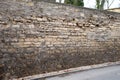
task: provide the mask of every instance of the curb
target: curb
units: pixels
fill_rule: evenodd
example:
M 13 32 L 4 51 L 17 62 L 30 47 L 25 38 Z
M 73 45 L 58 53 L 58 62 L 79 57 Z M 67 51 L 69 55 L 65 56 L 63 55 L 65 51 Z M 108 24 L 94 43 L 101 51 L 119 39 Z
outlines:
M 105 67 L 119 65 L 120 63 L 120 61 L 116 61 L 118 62 L 109 62 L 101 64 L 93 65 L 85 66 L 73 68 L 62 70 L 48 73 L 35 75 L 24 77 L 16 79 L 11 79 L 14 80 L 31 80 L 43 78 L 54 76 L 60 75 L 63 74 L 72 73 L 85 70 L 93 69 Z

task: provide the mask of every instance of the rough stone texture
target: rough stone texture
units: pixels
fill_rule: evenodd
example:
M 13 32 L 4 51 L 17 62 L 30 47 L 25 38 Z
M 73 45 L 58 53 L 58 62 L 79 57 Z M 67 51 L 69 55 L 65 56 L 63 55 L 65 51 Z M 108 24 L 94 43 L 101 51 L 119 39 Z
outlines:
M 43 2 L 25 2 L 5 1 L 1 1 L 0 4 L 0 77 L 6 79 L 14 78 L 37 74 L 41 73 L 45 73 L 58 70 L 66 69 L 70 68 L 101 63 L 108 62 L 116 61 L 120 60 L 120 14 L 111 12 L 95 10 L 91 9 L 84 8 L 71 6 L 67 5 L 51 3 Z

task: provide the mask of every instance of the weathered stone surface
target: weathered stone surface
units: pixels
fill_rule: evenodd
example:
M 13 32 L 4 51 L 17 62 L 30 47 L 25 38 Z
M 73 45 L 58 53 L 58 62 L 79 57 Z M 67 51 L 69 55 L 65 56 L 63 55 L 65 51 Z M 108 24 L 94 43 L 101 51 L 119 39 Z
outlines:
M 77 7 L 58 4 L 54 3 L 40 2 L 36 3 L 36 2 L 25 1 L 27 2 L 5 0 L 4 2 L 0 0 L 0 77 L 2 78 L 6 78 L 19 77 L 48 72 L 59 70 L 76 67 L 95 64 L 101 63 L 105 62 L 116 61 L 120 60 L 120 14 L 111 12 L 95 10 L 84 8 Z

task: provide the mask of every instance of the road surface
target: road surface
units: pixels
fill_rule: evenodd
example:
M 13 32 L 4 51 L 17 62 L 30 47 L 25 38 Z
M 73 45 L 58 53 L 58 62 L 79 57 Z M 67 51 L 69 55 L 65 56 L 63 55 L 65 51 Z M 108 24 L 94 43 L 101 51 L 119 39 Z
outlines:
M 44 80 L 120 80 L 120 65 L 115 65 L 117 66 L 111 66 L 97 69 L 93 69 L 85 71 L 82 71 L 74 73 L 66 74 L 58 76 L 50 77 L 49 77 Z

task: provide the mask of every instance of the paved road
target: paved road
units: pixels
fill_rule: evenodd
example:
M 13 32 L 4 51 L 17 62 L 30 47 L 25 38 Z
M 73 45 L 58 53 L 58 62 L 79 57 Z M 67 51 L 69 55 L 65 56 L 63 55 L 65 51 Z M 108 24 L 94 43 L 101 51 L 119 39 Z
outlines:
M 44 79 L 47 80 L 120 80 L 120 65 L 115 65 L 117 66 L 103 67 L 105 68 L 94 69 L 86 71 L 78 72 L 65 75 L 57 76 L 49 78 Z

